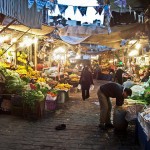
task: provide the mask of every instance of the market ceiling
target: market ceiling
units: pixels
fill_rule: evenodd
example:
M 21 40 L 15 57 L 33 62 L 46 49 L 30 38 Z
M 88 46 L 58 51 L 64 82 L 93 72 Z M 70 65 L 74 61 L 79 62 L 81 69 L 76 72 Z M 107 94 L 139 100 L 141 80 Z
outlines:
M 68 26 L 63 28 L 59 28 L 60 32 L 60 38 L 64 41 L 71 44 L 77 44 L 81 43 L 90 44 L 103 45 L 117 49 L 120 49 L 120 44 L 123 39 L 129 39 L 134 37 L 136 32 L 140 30 L 143 31 L 143 24 L 137 23 L 124 23 L 124 25 L 116 25 L 113 27 L 111 27 L 112 32 L 108 35 L 108 32 L 106 28 L 97 27 L 89 26 Z M 142 12 L 146 8 L 149 3 L 147 0 L 127 0 L 127 5 L 129 6 L 134 10 Z M 114 4 L 114 0 L 110 0 L 111 6 L 111 10 L 120 10 Z M 121 16 L 122 18 L 126 18 L 126 16 Z M 67 5 L 67 2 L 64 3 Z M 127 7 L 126 9 L 129 11 Z
M 62 40 L 69 44 L 79 44 L 75 41 L 74 43 L 68 43 L 70 42 L 71 42 L 71 37 L 75 38 L 77 38 L 72 40 L 80 40 L 80 43 L 90 44 L 103 45 L 117 49 L 120 49 L 120 43 L 122 39 L 128 39 L 132 37 L 139 29 L 142 25 L 138 23 L 137 24 L 123 25 L 118 25 L 111 28 L 112 32 L 112 33 L 108 35 L 107 29 L 102 28 L 98 27 L 93 28 L 89 27 L 82 26 L 78 26 L 72 27 L 74 26 L 68 26 L 63 28 L 59 28 L 60 33 L 59 34 L 60 37 L 64 39 Z M 53 32 L 55 28 L 56 27 L 42 25 L 41 29 L 31 29 L 29 27 L 22 25 L 12 25 L 8 28 L 20 31 L 25 32 L 29 29 L 30 29 L 28 32 L 29 33 L 41 36 L 46 35 Z M 133 1 L 127 0 L 127 3 L 130 4 L 131 7 L 137 8 L 142 6 L 146 4 L 147 1 L 145 0 L 131 0 Z M 65 35 L 69 35 L 69 42 L 64 40 Z M 79 38 L 81 39 L 76 39 Z
M 117 49 L 120 49 L 120 44 L 122 39 L 129 39 L 133 37 L 137 31 L 144 29 L 144 27 L 143 25 L 138 23 L 133 23 L 135 24 L 125 25 L 120 25 L 112 27 L 112 33 L 108 35 L 107 29 L 98 27 L 94 28 L 96 29 L 80 26 L 76 26 L 74 27 L 72 26 L 61 29 L 60 30 L 60 37 L 64 35 L 68 35 L 71 37 L 80 37 L 80 41 L 83 37 L 83 41 L 81 41 L 81 43 L 90 44 L 103 45 Z M 67 40 L 65 41 L 71 44 L 71 39 Z

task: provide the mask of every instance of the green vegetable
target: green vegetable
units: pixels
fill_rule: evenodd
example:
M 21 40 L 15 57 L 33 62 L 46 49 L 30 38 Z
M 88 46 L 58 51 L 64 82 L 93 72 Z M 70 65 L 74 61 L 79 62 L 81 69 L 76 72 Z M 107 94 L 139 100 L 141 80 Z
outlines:
M 31 91 L 26 91 L 22 93 L 22 97 L 23 97 L 24 104 L 28 105 L 31 109 L 34 109 L 37 102 L 45 100 L 44 99 L 44 94 L 43 96 L 42 92 L 34 90 L 29 90 Z
M 21 79 L 27 83 L 31 82 L 30 81 L 30 78 L 26 77 L 22 77 Z

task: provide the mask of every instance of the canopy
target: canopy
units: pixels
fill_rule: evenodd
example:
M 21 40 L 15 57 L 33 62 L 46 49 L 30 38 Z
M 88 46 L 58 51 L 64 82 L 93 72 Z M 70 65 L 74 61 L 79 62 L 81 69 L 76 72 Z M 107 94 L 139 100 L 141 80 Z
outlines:
M 66 42 L 70 44 L 74 44 L 73 43 L 71 39 L 76 38 L 76 44 L 83 43 L 92 44 L 103 45 L 111 47 L 116 49 L 120 49 L 120 44 L 122 39 L 128 39 L 133 37 L 137 31 L 143 29 L 143 25 L 138 23 L 134 23 L 134 24 L 125 25 L 121 25 L 115 26 L 110 29 L 112 29 L 112 33 L 110 34 L 107 33 L 107 29 L 98 27 L 96 27 L 90 28 L 92 27 L 77 26 L 73 27 L 75 26 L 66 27 L 62 29 L 60 29 L 60 37 L 63 37 L 62 39 Z M 80 37 L 78 41 L 77 37 Z M 71 38 L 67 37 L 70 36 Z M 66 35 L 67 38 L 65 38 Z

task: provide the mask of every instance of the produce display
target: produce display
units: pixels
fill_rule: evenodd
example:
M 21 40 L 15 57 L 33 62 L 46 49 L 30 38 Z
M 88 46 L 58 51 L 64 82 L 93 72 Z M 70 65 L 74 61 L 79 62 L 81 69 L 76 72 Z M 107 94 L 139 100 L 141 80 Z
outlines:
M 14 71 L 7 69 L 3 67 L 0 68 L 0 73 L 3 74 L 6 80 L 5 83 L 5 88 L 8 93 L 15 93 L 20 92 L 22 91 L 25 84 L 25 82 L 20 78 L 19 74 Z
M 46 100 L 48 100 L 55 101 L 57 98 L 58 93 L 57 90 L 52 90 L 48 92 L 47 93 Z
M 43 94 L 41 91 L 33 90 L 27 90 L 23 92 L 22 95 L 24 103 L 24 104 L 28 105 L 31 109 L 34 109 L 36 101 L 37 102 L 43 101 L 45 96 Z
M 71 74 L 70 76 L 69 74 L 70 81 L 75 82 L 79 82 L 80 77 L 76 74 Z
M 56 85 L 55 87 L 56 88 L 54 89 L 67 91 L 73 86 L 71 85 L 67 83 L 68 84 L 61 83 L 60 85 L 60 83 Z
M 18 65 L 16 70 L 15 71 L 21 76 L 25 75 L 26 77 L 33 78 L 37 78 L 35 79 L 40 78 L 40 73 L 39 72 L 34 70 L 29 66 L 24 66 Z
M 27 64 L 27 57 L 28 57 L 26 53 L 24 52 L 17 52 L 17 60 L 22 63 L 25 64 Z
M 22 66 L 18 66 L 19 69 L 15 70 L 16 71 L 4 68 L 6 67 L 0 67 L 0 73 L 4 76 L 6 80 L 5 81 L 5 92 L 12 94 L 16 94 L 16 93 L 21 95 L 23 100 L 23 103 L 27 105 L 32 108 L 34 107 L 36 102 L 44 101 L 46 94 L 51 88 L 46 82 L 46 80 L 42 78 L 37 76 L 38 73 L 28 66 L 26 67 Z M 32 78 L 37 78 L 37 81 L 36 81 Z M 20 72 L 18 74 L 18 72 L 20 68 Z M 19 74 L 20 73 L 22 74 Z
M 146 90 L 144 92 L 144 98 L 148 105 L 149 103 L 150 105 L 150 87 L 146 88 Z
M 50 91 L 46 93 L 52 96 L 50 97 L 56 97 L 58 93 L 57 90 L 50 90 Z
M 146 83 L 144 83 L 142 87 L 142 85 L 134 85 L 132 88 L 131 86 L 132 92 L 133 93 L 131 98 L 134 100 L 138 101 L 140 104 L 140 102 L 146 105 L 149 105 L 150 103 L 150 86 L 148 82 Z
M 53 78 L 48 78 L 47 80 L 47 84 L 51 87 L 55 87 L 58 83 L 58 81 L 51 79 Z
M 135 85 L 131 87 L 133 97 L 134 96 L 139 96 L 143 94 L 145 89 L 143 86 L 139 85 Z
M 37 82 L 39 83 L 35 82 L 37 83 L 28 83 L 28 84 L 24 86 L 24 92 L 23 90 L 22 95 L 25 105 L 26 103 L 29 107 L 34 108 L 36 102 L 44 101 L 44 99 L 46 95 L 46 94 L 51 88 L 46 83 L 42 82 Z
M 150 140 L 150 107 L 145 108 L 140 114 L 139 112 L 138 119 L 139 121 L 142 128 L 143 128 L 144 134 L 146 134 L 147 138 L 147 142 L 148 141 Z
M 46 80 L 46 79 L 41 77 L 40 76 L 37 80 L 37 82 L 44 82 L 45 84 Z
M 0 67 L 5 68 L 10 68 L 10 63 L 0 62 Z
M 17 55 L 17 60 L 20 62 L 24 64 L 24 66 L 20 65 L 17 65 L 12 71 L 11 69 L 11 65 L 8 63 L 0 62 L 0 72 L 5 78 L 5 84 L 6 92 L 8 92 L 8 94 L 18 94 L 22 97 L 23 104 L 33 109 L 35 108 L 37 103 L 42 102 L 50 101 L 55 102 L 61 101 L 66 93 L 68 94 L 70 89 L 72 89 L 77 86 L 80 79 L 80 76 L 79 76 L 75 73 L 68 75 L 68 73 L 61 72 L 60 75 L 63 73 L 64 77 L 63 78 L 66 76 L 67 80 L 61 80 L 57 81 L 51 78 L 53 77 L 50 76 L 57 76 L 58 74 L 58 67 L 54 67 L 46 69 L 44 71 L 45 76 L 42 76 L 42 72 L 33 70 L 33 68 L 27 64 L 27 54 L 18 52 Z M 150 104 L 150 79 L 149 81 L 138 85 L 130 84 L 126 82 L 126 86 L 130 87 L 131 85 L 132 92 L 132 96 L 131 96 L 129 100 L 128 98 L 127 105 L 135 104 L 136 106 L 137 104 L 148 105 Z M 150 118 L 148 114 L 145 119 Z
M 51 88 L 47 83 L 43 82 L 38 82 L 35 84 L 37 89 L 41 91 L 45 96 L 46 94 L 50 89 L 51 91 Z

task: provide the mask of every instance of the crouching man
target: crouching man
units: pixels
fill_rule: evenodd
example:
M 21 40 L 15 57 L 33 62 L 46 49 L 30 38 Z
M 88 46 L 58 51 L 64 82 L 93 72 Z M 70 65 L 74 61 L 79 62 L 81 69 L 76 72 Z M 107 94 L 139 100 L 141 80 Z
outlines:
M 132 95 L 132 90 L 129 88 L 125 88 L 121 85 L 117 83 L 113 82 L 108 82 L 110 83 L 107 83 L 101 86 L 100 87 L 97 92 L 98 100 L 99 98 L 100 108 L 100 123 L 99 127 L 103 130 L 106 130 L 108 128 L 113 128 L 113 124 L 111 122 L 111 116 L 112 104 L 110 100 L 110 98 L 116 98 L 116 106 L 122 106 L 124 103 L 124 99 L 127 98 L 127 97 Z

